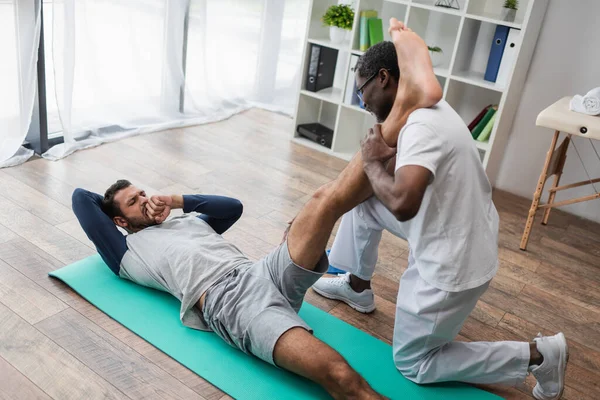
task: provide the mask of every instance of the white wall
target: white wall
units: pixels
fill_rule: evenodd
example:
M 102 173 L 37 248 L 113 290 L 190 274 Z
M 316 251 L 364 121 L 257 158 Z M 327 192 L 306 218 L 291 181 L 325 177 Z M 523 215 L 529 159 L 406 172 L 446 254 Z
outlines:
M 600 0 L 550 0 L 524 87 L 521 100 L 513 123 L 512 130 L 496 183 L 496 187 L 531 199 L 537 183 L 553 133 L 550 129 L 535 127 L 535 121 L 539 112 L 560 98 L 577 94 L 584 94 L 591 88 L 600 86 L 600 24 L 597 19 L 600 14 Z M 574 137 L 574 141 L 592 178 L 600 177 L 600 163 L 588 139 Z M 572 144 L 568 151 L 566 164 L 561 180 L 561 184 L 576 182 L 587 178 Z M 565 211 L 600 222 L 600 200 L 596 200 L 563 207 Z M 555 201 L 595 193 L 591 186 L 558 192 Z M 552 176 L 548 181 L 542 202 L 547 200 L 547 191 L 553 180 Z M 600 141 L 593 141 L 596 148 L 600 154 Z M 600 183 L 596 183 L 596 188 L 600 193 Z

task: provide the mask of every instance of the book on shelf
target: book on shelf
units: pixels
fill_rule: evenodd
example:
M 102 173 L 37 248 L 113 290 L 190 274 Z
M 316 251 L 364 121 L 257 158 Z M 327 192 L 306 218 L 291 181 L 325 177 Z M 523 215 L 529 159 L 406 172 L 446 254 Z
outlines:
M 480 142 L 487 142 L 489 139 L 497 114 L 498 113 L 494 113 L 492 117 L 488 122 L 479 135 L 476 140 Z
M 492 105 L 490 104 L 481 110 L 479 114 L 474 118 L 468 126 L 469 131 L 471 131 L 472 132 L 475 127 L 481 120 L 484 116 L 487 111 Z
M 370 46 L 374 46 L 374 45 L 383 41 L 383 21 L 379 18 L 368 18 L 369 36 L 369 42 Z
M 360 22 L 359 43 L 359 47 L 360 51 L 366 51 L 369 47 L 370 42 L 369 35 L 369 27 L 368 20 L 371 18 L 377 18 L 378 15 L 376 10 L 365 10 L 360 12 Z
M 484 79 L 490 82 L 495 82 L 498 74 L 499 68 L 503 55 L 509 31 L 510 28 L 502 25 L 497 25 L 491 46 L 486 69 Z
M 497 107 L 498 106 L 493 106 L 489 108 L 481 119 L 476 125 L 474 129 L 471 132 L 473 139 L 477 139 L 490 120 L 494 115 L 496 113 Z
M 502 86 L 506 86 L 511 68 L 515 62 L 521 43 L 521 29 L 510 28 L 506 41 L 506 44 L 499 67 L 496 79 L 496 83 Z

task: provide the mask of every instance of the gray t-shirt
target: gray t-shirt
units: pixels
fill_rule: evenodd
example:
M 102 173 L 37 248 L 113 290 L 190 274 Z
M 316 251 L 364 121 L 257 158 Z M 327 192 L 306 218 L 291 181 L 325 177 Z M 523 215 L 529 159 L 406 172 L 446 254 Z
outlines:
M 121 261 L 119 276 L 138 284 L 170 293 L 181 301 L 180 317 L 183 324 L 193 329 L 209 330 L 202 317 L 199 309 L 195 306 L 203 293 L 217 281 L 233 269 L 245 264 L 252 263 L 239 249 L 214 231 L 209 224 L 192 214 L 184 214 L 170 219 L 159 225 L 146 228 L 139 232 L 128 235 L 126 240 L 128 249 Z

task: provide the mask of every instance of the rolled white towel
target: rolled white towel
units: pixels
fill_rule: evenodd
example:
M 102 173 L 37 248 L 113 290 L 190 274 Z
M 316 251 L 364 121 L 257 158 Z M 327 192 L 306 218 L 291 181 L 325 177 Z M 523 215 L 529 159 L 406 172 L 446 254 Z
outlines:
M 589 115 L 600 115 L 600 87 L 598 87 L 589 91 L 585 96 L 576 95 L 571 99 L 570 106 L 570 110 L 581 113 Z

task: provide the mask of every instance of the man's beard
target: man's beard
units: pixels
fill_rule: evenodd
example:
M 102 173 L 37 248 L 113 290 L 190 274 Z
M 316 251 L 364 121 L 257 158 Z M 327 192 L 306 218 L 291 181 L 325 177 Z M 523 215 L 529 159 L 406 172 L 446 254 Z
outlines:
M 130 230 L 134 232 L 142 230 L 151 226 L 157 225 L 157 224 L 154 220 L 144 219 L 140 219 L 137 218 L 133 219 L 128 219 L 128 223 Z

